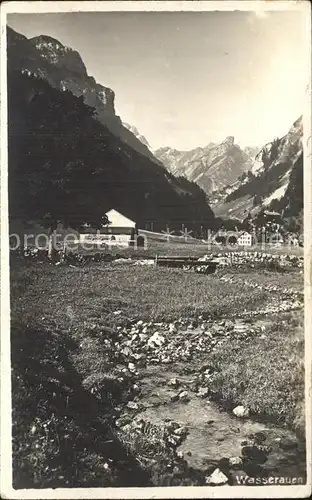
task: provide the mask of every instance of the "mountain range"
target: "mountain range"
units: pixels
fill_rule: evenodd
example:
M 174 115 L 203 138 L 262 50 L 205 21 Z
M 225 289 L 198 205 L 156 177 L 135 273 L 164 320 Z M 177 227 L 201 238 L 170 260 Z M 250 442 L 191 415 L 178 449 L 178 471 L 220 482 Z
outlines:
M 297 217 L 303 207 L 303 147 L 302 142 L 303 128 L 302 117 L 299 117 L 293 124 L 286 135 L 281 138 L 276 138 L 261 149 L 255 159 L 250 170 L 242 174 L 236 181 L 219 192 L 219 199 L 213 206 L 215 214 L 220 217 L 230 217 L 242 220 L 248 216 L 256 217 L 258 213 L 264 210 L 282 211 L 284 217 Z
M 54 218 L 66 218 L 75 225 L 97 218 L 111 208 L 118 209 L 137 222 L 139 227 L 144 227 L 152 221 L 155 229 L 164 229 L 169 222 L 171 228 L 181 228 L 181 224 L 188 224 L 188 228 L 212 227 L 216 220 L 207 202 L 205 193 L 198 185 L 182 177 L 176 177 L 167 170 L 143 142 L 136 137 L 136 128 L 123 124 L 120 117 L 115 115 L 113 90 L 105 87 L 88 74 L 85 65 L 77 52 L 48 36 L 40 36 L 29 39 L 8 27 L 7 32 L 9 139 L 9 169 L 10 211 L 11 217 L 32 219 L 48 213 Z
M 63 91 L 68 90 L 78 97 L 83 95 L 85 104 L 94 108 L 98 119 L 115 135 L 138 152 L 145 155 L 153 161 L 159 163 L 144 142 L 136 137 L 136 129 L 123 123 L 120 117 L 116 115 L 114 106 L 115 94 L 113 90 L 95 81 L 93 77 L 88 75 L 86 67 L 79 53 L 71 48 L 64 45 L 56 39 L 46 35 L 42 35 L 28 39 L 24 35 L 20 34 L 8 27 L 7 31 L 9 48 L 8 69 L 19 69 L 27 74 L 38 76 L 48 81 L 50 85 Z
M 155 154 L 173 175 L 182 175 L 201 186 L 208 196 L 209 202 L 216 216 L 220 219 L 233 219 L 242 223 L 247 217 L 256 219 L 265 210 L 281 211 L 284 217 L 298 217 L 303 207 L 303 155 L 302 138 L 303 132 L 302 117 L 299 117 L 293 124 L 287 134 L 280 138 L 275 138 L 269 143 L 260 148 L 254 147 L 247 147 L 243 149 L 236 145 L 233 137 L 227 137 L 221 144 L 210 143 L 204 148 L 200 147 L 187 151 L 181 151 L 167 147 L 156 150 Z
M 303 184 L 302 119 L 298 119 L 284 137 L 274 139 L 263 147 L 239 147 L 231 135 L 219 144 L 211 143 L 185 152 L 165 146 L 153 152 L 148 141 L 134 126 L 123 122 L 115 112 L 113 90 L 97 82 L 89 75 L 79 53 L 48 36 L 42 35 L 29 39 L 7 27 L 7 38 L 9 101 L 9 188 L 19 202 L 11 204 L 12 213 L 28 218 L 39 216 L 42 211 L 73 218 L 68 201 L 72 200 L 76 210 L 75 219 L 81 222 L 87 217 L 96 218 L 110 208 L 118 209 L 138 222 L 140 228 L 153 221 L 155 229 L 163 229 L 168 222 L 172 228 L 187 224 L 198 229 L 202 226 L 212 228 L 220 223 L 221 218 L 242 221 L 247 217 L 255 217 L 264 209 L 281 211 L 287 216 L 298 216 L 303 207 Z M 64 201 L 56 203 L 56 197 Z M 44 134 L 51 140 L 42 139 Z
M 179 151 L 166 146 L 155 151 L 155 156 L 166 166 L 169 171 L 175 175 L 183 175 L 188 179 L 197 183 L 213 199 L 219 191 L 236 181 L 238 177 L 252 167 L 253 160 L 259 149 L 255 148 L 247 148 L 243 150 L 234 142 L 234 137 L 230 136 L 219 144 L 211 143 L 204 147 L 200 147 L 187 151 Z

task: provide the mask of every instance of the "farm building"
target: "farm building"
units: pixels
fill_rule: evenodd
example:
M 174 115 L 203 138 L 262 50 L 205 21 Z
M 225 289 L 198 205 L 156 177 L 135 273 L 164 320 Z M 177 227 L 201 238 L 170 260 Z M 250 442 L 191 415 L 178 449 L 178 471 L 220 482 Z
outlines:
M 135 229 L 136 223 L 116 210 L 113 209 L 106 213 L 109 223 L 103 230 L 106 229 L 108 234 L 131 234 L 131 231 Z
M 120 246 L 129 246 L 134 240 L 135 236 L 137 233 L 136 226 L 136 222 L 130 219 L 113 208 L 106 215 L 109 221 L 107 225 L 102 225 L 102 227 L 97 230 L 91 230 L 87 227 L 84 232 L 80 234 L 80 242 L 100 242 L 104 244 Z

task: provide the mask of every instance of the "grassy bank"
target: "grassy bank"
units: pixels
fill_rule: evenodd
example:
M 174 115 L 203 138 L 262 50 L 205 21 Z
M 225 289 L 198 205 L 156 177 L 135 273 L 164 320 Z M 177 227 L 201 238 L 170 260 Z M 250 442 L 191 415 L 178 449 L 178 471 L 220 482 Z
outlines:
M 245 343 L 233 341 L 225 345 L 222 351 L 213 356 L 211 361 L 216 371 L 212 383 L 211 389 L 227 404 L 232 401 L 232 406 L 241 405 L 249 409 L 251 413 L 265 420 L 287 425 L 303 435 L 305 426 L 304 411 L 302 402 L 304 397 L 304 342 L 303 317 L 297 313 L 287 313 L 274 319 L 264 335 Z

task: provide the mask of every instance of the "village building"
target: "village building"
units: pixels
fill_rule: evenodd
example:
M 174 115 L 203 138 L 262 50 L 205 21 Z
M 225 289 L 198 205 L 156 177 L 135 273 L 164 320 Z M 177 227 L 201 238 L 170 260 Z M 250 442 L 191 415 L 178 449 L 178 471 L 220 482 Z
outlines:
M 254 244 L 254 238 L 252 234 L 247 231 L 231 231 L 219 230 L 217 234 L 213 236 L 212 241 L 218 245 L 250 247 Z
M 237 241 L 238 246 L 249 247 L 253 245 L 253 238 L 252 234 L 246 231 L 242 231 L 244 232 L 240 232 L 238 236 Z

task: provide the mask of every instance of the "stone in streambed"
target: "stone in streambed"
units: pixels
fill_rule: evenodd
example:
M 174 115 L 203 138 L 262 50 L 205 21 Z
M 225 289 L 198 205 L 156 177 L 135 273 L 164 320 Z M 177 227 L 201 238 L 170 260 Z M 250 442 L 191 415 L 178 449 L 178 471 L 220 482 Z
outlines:
M 177 378 L 173 378 L 168 381 L 168 385 L 172 387 L 177 388 L 180 386 L 180 382 Z
M 226 475 L 218 468 L 214 470 L 214 471 L 211 475 L 205 478 L 205 483 L 209 485 L 223 485 L 227 483 L 228 481 L 228 479 Z
M 139 405 L 138 403 L 133 401 L 129 401 L 126 406 L 128 406 L 126 407 L 133 410 L 137 410 L 139 409 Z
M 180 401 L 187 402 L 191 401 L 189 396 L 188 391 L 182 391 L 178 396 Z
M 182 440 L 181 436 L 177 436 L 173 434 L 167 437 L 167 442 L 173 446 L 176 447 L 180 445 Z
M 178 436 L 186 436 L 187 432 L 188 434 L 188 429 L 185 427 L 179 427 L 174 430 L 174 434 Z
M 175 333 L 177 332 L 177 328 L 176 328 L 175 324 L 171 323 L 169 326 L 169 333 Z
M 117 427 L 122 427 L 128 424 L 132 421 L 132 418 L 124 416 L 123 416 L 119 418 L 115 421 L 116 428 Z
M 134 373 L 136 370 L 136 368 L 134 364 L 130 362 L 128 364 L 128 368 L 130 372 Z
M 231 457 L 229 460 L 229 466 L 235 469 L 238 468 L 240 468 L 242 466 L 243 462 L 241 458 L 242 457 L 236 456 L 238 457 Z
M 208 396 L 209 394 L 209 389 L 205 387 L 200 387 L 197 393 L 197 397 L 198 396 L 202 398 L 204 398 Z
M 241 418 L 248 418 L 250 414 L 250 413 L 249 409 L 244 407 L 245 406 L 239 405 L 233 409 L 233 413 L 236 417 Z
M 165 338 L 157 332 L 155 332 L 148 340 L 148 345 L 151 347 L 160 347 L 164 344 L 165 340 Z

